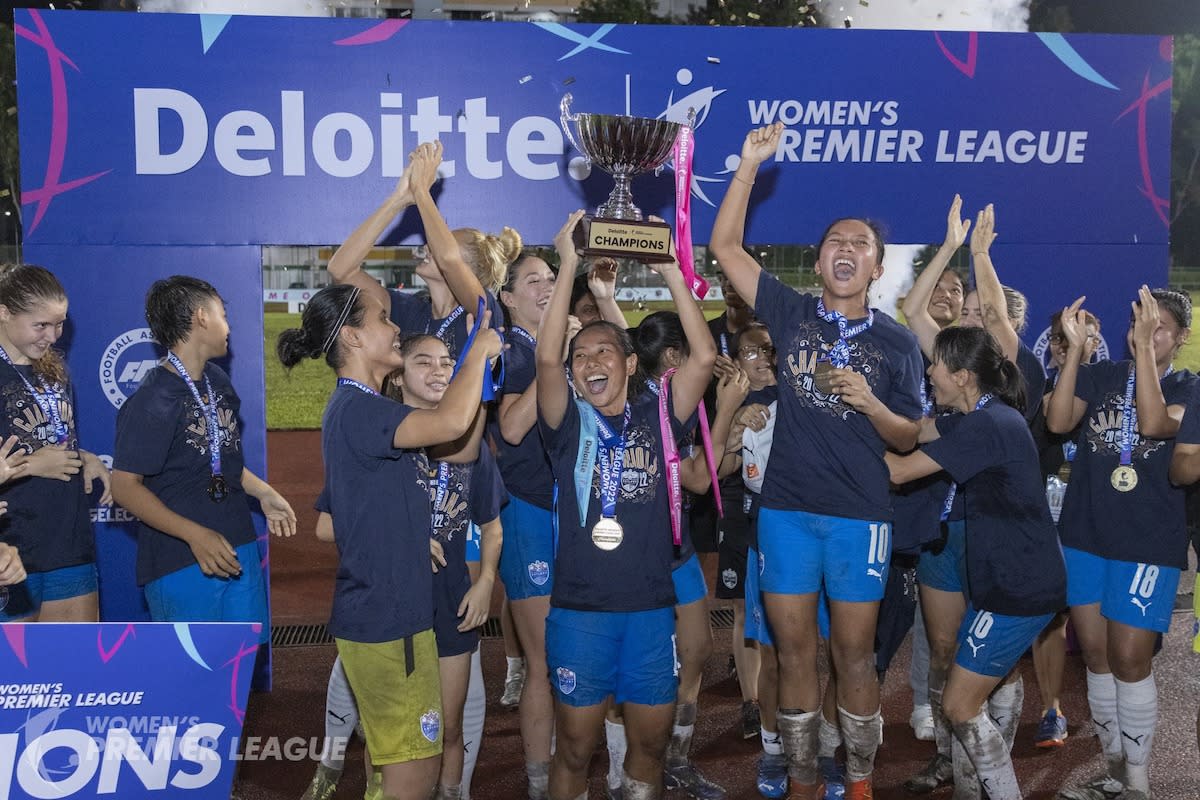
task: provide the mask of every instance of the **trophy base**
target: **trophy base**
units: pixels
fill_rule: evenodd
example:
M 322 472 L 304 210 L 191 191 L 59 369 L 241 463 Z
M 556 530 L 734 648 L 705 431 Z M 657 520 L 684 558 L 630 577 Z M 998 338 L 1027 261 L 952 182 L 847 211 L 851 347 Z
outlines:
M 575 245 L 584 256 L 595 257 L 602 256 L 635 260 L 645 263 L 662 263 L 672 261 L 672 228 L 667 223 L 659 222 L 614 219 L 586 216 L 575 230 Z

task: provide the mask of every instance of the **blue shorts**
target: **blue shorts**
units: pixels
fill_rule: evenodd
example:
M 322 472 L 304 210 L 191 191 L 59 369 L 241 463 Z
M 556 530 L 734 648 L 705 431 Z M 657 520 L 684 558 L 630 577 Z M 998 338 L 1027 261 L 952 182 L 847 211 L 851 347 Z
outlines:
M 233 579 L 205 576 L 197 563 L 148 582 L 143 588 L 152 620 L 156 622 L 257 622 L 262 625 L 260 642 L 270 642 L 270 630 L 266 587 L 257 542 L 250 542 L 235 549 L 242 573 Z
M 978 611 L 969 602 L 958 635 L 958 648 L 955 663 L 967 670 L 980 675 L 1001 678 L 1007 675 L 1053 617 L 1053 613 L 1029 617 L 1005 615 L 987 611 Z
M 967 585 L 966 568 L 966 541 L 964 520 L 947 521 L 948 535 L 943 548 L 938 554 L 923 550 L 920 554 L 917 569 L 917 578 L 920 585 L 946 592 L 965 594 Z
M 558 701 L 573 707 L 590 707 L 603 702 L 611 695 L 617 703 L 628 702 L 645 705 L 659 705 L 675 702 L 678 684 L 675 645 L 675 616 L 672 607 L 636 612 L 601 612 L 572 610 L 552 607 L 546 622 L 546 650 L 550 676 Z
M 1133 627 L 1165 633 L 1168 629 L 1181 572 L 1178 568 L 1151 564 L 1128 562 L 1111 559 L 1068 547 L 1062 547 L 1067 574 L 1067 600 L 1069 607 L 1100 603 L 1101 616 Z
M 689 559 L 671 571 L 677 600 L 676 605 L 681 606 L 687 605 L 707 597 L 708 592 L 701 566 L 697 555 L 693 554 Z
M 475 628 L 462 633 L 457 629 L 462 620 L 458 615 L 458 608 L 471 586 L 471 579 L 466 570 L 460 566 L 462 574 L 450 578 L 447 568 L 434 574 L 434 631 L 438 657 L 445 658 L 473 652 L 480 640 L 480 628 Z
M 759 585 L 762 561 L 756 549 L 749 548 L 747 552 L 747 566 L 745 580 L 745 623 L 744 638 L 772 647 L 774 642 L 769 621 L 767 617 Z
M 554 541 L 554 513 L 512 496 L 500 515 L 504 536 L 499 567 L 499 573 L 509 599 L 518 600 L 551 595 L 553 585 Z
M 26 579 L 21 583 L 0 589 L 0 622 L 17 621 L 36 614 L 44 602 L 71 599 L 96 592 L 98 587 L 97 570 L 94 562 L 37 573 L 27 573 Z
M 481 561 L 481 552 L 480 548 L 481 540 L 481 528 L 473 522 L 469 522 L 465 542 L 466 550 L 465 557 L 466 563 L 477 563 Z
M 760 576 L 761 589 L 764 593 L 783 594 L 813 594 L 824 588 L 830 599 L 847 602 L 876 602 L 883 598 L 891 552 L 891 522 L 858 520 L 803 512 L 762 508 L 759 517 L 759 550 L 763 566 Z

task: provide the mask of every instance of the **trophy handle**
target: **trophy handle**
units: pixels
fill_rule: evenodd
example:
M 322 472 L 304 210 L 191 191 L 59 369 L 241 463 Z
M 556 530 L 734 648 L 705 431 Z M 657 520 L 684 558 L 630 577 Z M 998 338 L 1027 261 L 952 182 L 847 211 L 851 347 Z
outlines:
M 569 123 L 575 122 L 579 119 L 579 115 L 571 113 L 570 106 L 573 101 L 573 95 L 568 92 L 562 98 L 560 102 L 560 124 L 567 139 L 576 151 L 580 152 L 584 157 L 588 164 L 592 163 L 590 157 L 577 143 L 570 129 Z

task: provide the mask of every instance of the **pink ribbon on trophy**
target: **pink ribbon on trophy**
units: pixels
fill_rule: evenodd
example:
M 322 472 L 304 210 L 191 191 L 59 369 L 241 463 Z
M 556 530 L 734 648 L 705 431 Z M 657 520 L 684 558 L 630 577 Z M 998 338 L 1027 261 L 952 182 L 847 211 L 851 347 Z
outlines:
M 680 457 L 672 428 L 667 398 L 670 379 L 676 370 L 668 369 L 660 378 L 658 395 L 661 437 L 664 451 L 671 527 L 674 545 L 680 546 L 682 542 L 681 534 L 682 516 L 682 493 Z
M 681 461 L 672 428 L 667 399 L 669 382 L 676 369 L 668 369 L 660 378 L 658 395 L 661 437 L 663 445 L 673 543 L 677 546 L 681 545 L 682 501 Z M 698 412 L 702 441 L 719 517 L 723 517 L 723 508 L 718 484 L 717 467 L 714 461 L 711 434 L 703 401 L 698 405 Z
M 693 257 L 690 210 L 690 190 L 693 173 L 694 131 L 689 125 L 681 125 L 673 148 L 676 192 L 675 231 L 676 255 L 682 275 L 694 295 L 702 301 L 708 292 L 708 283 L 696 273 Z

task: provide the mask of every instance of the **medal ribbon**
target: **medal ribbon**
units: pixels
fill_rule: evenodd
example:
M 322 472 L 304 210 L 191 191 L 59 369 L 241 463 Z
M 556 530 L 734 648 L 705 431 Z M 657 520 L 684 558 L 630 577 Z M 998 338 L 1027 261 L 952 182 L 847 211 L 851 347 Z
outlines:
M 450 315 L 443 320 L 433 334 L 435 337 L 444 341 L 444 337 L 449 328 L 464 312 L 463 306 L 459 305 L 452 311 Z M 426 327 L 426 333 L 430 333 L 429 329 L 432 325 L 432 320 Z
M 721 332 L 719 340 L 719 347 L 721 355 L 728 357 L 731 357 L 727 332 Z
M 588 508 L 590 500 L 590 490 L 598 443 L 598 434 L 595 416 L 592 412 L 592 406 L 585 401 L 574 397 L 580 419 L 580 435 L 574 474 L 574 479 L 581 529 L 586 527 Z
M 217 408 L 217 399 L 208 376 L 203 376 L 210 403 L 206 405 L 201 398 L 197 386 L 180 359 L 173 353 L 168 351 L 167 360 L 185 381 L 195 401 L 199 407 L 205 419 L 206 436 L 209 444 L 211 474 L 214 480 L 222 477 L 221 458 L 220 450 L 221 444 L 221 438 Z
M 37 390 L 11 360 L 4 348 L 0 346 L 0 358 L 14 370 L 21 379 L 36 404 L 50 422 L 54 431 L 54 444 L 62 444 L 69 440 L 69 431 L 67 425 L 63 422 L 59 408 L 59 395 L 39 377 L 39 386 L 41 391 Z
M 336 386 L 350 386 L 363 392 L 372 395 L 378 396 L 381 394 L 372 388 L 356 380 L 346 377 L 338 377 Z
M 534 336 L 520 326 L 513 325 L 509 330 L 509 332 L 524 340 L 530 346 L 531 350 L 536 348 L 536 340 Z
M 816 312 L 822 320 L 836 325 L 839 332 L 839 337 L 836 343 L 831 346 L 828 359 L 835 368 L 844 368 L 850 365 L 850 352 L 848 340 L 870 329 L 873 324 L 873 309 L 868 309 L 868 315 L 865 320 L 851 327 L 847 318 L 838 311 L 826 311 L 822 299 L 818 299 Z
M 1120 463 L 1121 466 L 1130 466 L 1132 459 L 1133 433 L 1137 424 L 1137 416 L 1136 405 L 1134 401 L 1135 393 L 1136 363 L 1130 363 L 1122 411 Z
M 598 410 L 592 407 L 591 412 L 594 418 L 600 441 L 596 454 L 600 469 L 600 486 L 601 516 L 615 520 L 617 502 L 625 451 L 625 435 L 631 416 L 630 406 L 626 402 L 621 433 L 613 431 Z
M 481 296 L 478 302 L 478 308 L 474 323 L 460 352 L 451 377 L 455 377 L 465 360 L 465 356 L 473 345 L 476 337 L 481 328 L 486 305 L 485 299 Z M 498 378 L 493 378 L 492 372 L 489 366 L 483 380 L 481 400 L 485 402 L 494 400 L 502 388 L 504 381 L 504 359 L 502 354 L 496 358 L 500 368 Z M 454 313 L 443 324 L 439 331 L 446 327 L 455 315 L 463 312 L 460 305 Z
M 707 295 L 709 285 L 695 270 L 693 256 L 690 209 L 691 186 L 693 173 L 694 132 L 690 126 L 683 125 L 679 129 L 673 149 L 676 192 L 675 234 L 676 256 L 681 272 L 689 288 L 697 298 L 702 299 Z
M 940 517 L 941 522 L 949 518 L 957 490 L 957 483 L 952 481 L 948 493 L 944 502 L 942 511 Z M 980 397 L 975 406 L 976 411 L 981 409 L 987 405 L 994 397 L 992 394 L 988 393 Z
M 442 509 L 447 495 L 450 472 L 450 465 L 446 462 L 438 462 L 435 480 L 431 482 L 433 506 L 431 518 L 432 535 L 436 536 L 440 528 L 444 527 L 446 521 L 446 516 Z

